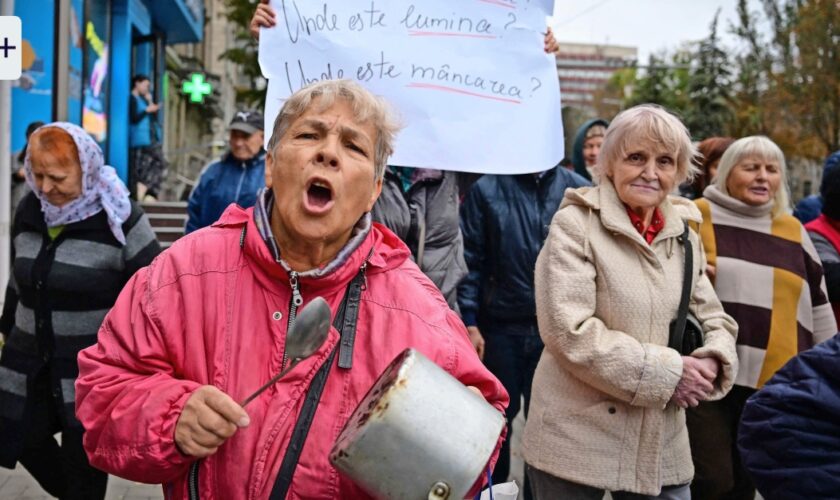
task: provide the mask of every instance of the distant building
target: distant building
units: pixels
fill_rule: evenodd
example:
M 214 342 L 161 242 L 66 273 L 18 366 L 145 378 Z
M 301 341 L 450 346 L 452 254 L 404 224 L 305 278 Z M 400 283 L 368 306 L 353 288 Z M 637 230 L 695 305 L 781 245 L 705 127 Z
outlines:
M 556 59 L 557 71 L 560 82 L 562 105 L 578 108 L 588 112 L 594 112 L 596 95 L 616 71 L 636 64 L 638 55 L 638 48 L 610 45 L 601 45 L 570 43 L 560 42 Z

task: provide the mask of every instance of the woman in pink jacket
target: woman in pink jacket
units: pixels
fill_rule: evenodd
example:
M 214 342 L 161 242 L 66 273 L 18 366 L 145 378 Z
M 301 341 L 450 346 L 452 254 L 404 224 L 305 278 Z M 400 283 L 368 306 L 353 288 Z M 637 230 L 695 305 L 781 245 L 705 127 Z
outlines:
M 100 330 L 98 344 L 80 353 L 76 413 L 86 429 L 84 444 L 93 465 L 114 474 L 142 482 L 163 483 L 167 498 L 238 499 L 279 498 L 367 498 L 367 494 L 329 465 L 328 453 L 345 422 L 388 363 L 406 347 L 418 349 L 466 385 L 475 387 L 502 413 L 509 399 L 502 386 L 481 364 L 461 322 L 437 290 L 410 259 L 407 247 L 387 229 L 371 222 L 369 212 L 381 190 L 382 176 L 397 128 L 386 104 L 351 81 L 324 81 L 303 89 L 288 99 L 276 120 L 266 159 L 266 186 L 253 210 L 230 207 L 217 224 L 184 237 L 129 282 Z M 287 365 L 285 335 L 300 306 L 322 295 L 335 313 L 353 282 L 361 288 L 354 343 L 348 348 L 333 327 L 324 346 L 243 409 L 238 403 Z M 325 387 L 290 481 L 276 480 L 311 381 L 327 362 Z

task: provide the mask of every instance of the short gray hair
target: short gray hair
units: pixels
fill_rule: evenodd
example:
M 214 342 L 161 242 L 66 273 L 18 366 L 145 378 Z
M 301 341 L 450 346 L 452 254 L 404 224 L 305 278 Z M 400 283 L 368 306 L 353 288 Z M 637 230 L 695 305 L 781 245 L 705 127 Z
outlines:
M 268 152 L 273 153 L 292 123 L 309 109 L 317 99 L 317 111 L 321 111 L 333 106 L 337 99 L 344 99 L 351 105 L 356 119 L 361 123 L 371 123 L 376 131 L 376 139 L 374 155 L 375 179 L 379 180 L 383 178 L 387 161 L 393 152 L 393 145 L 395 137 L 401 126 L 392 107 L 384 98 L 376 96 L 354 81 L 345 80 L 324 80 L 309 85 L 292 94 L 286 101 L 275 119 L 272 134 L 268 143 Z
M 623 159 L 630 148 L 646 141 L 663 145 L 676 155 L 677 183 L 693 180 L 699 171 L 693 161 L 699 154 L 689 135 L 687 128 L 677 117 L 660 106 L 652 104 L 642 104 L 623 111 L 609 125 L 595 166 L 598 177 L 602 179 L 610 170 L 610 166 Z
M 766 136 L 755 135 L 742 138 L 735 141 L 726 149 L 719 162 L 716 176 L 712 183 L 723 193 L 729 194 L 726 185 L 729 176 L 733 168 L 747 157 L 755 157 L 765 161 L 778 163 L 781 176 L 781 183 L 774 196 L 772 213 L 774 217 L 787 212 L 790 204 L 790 197 L 787 178 L 787 169 L 784 155 L 779 146 Z

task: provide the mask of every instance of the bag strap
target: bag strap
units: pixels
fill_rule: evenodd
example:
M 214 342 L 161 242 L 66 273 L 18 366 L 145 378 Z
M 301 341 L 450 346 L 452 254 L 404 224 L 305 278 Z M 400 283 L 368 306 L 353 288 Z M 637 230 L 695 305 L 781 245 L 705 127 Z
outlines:
M 341 335 L 339 346 L 339 357 L 338 364 L 339 368 L 348 369 L 352 368 L 353 353 L 361 292 L 365 289 L 365 273 L 367 262 L 366 260 L 362 265 L 358 274 L 349 284 L 347 292 L 336 317 L 337 322 L 336 327 L 340 331 Z M 338 321 L 340 316 L 341 322 Z
M 674 334 L 678 337 L 675 342 L 671 342 L 670 345 L 682 346 L 685 327 L 687 319 L 693 270 L 693 251 L 689 236 L 689 225 L 684 221 L 684 232 L 680 238 L 685 248 L 685 261 L 683 282 L 676 326 Z
M 340 347 L 332 352 L 313 378 L 306 394 L 302 409 L 293 429 L 290 441 L 283 459 L 276 479 L 270 495 L 270 500 L 284 500 L 287 494 L 318 405 L 337 351 L 342 350 L 342 357 L 349 357 L 352 364 L 352 350 L 361 293 L 365 279 L 365 264 L 349 284 L 334 321 L 333 326 L 340 331 Z

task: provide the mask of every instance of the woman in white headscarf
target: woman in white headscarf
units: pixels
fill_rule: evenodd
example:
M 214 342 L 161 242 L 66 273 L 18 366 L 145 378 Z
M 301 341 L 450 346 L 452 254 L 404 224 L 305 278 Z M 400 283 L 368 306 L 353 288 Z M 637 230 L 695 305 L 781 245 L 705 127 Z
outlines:
M 83 429 L 75 416 L 75 380 L 78 374 L 76 356 L 80 350 L 95 343 L 101 322 L 132 273 L 149 263 L 161 250 L 145 214 L 128 198 L 128 191 L 112 167 L 105 165 L 101 149 L 86 132 L 74 124 L 57 122 L 42 126 L 31 135 L 24 164 L 26 180 L 32 191 L 20 202 L 13 225 L 13 269 L 0 322 L 0 331 L 6 338 L 0 362 L 0 466 L 13 468 L 19 460 L 49 494 L 62 498 L 104 499 L 108 475 L 91 467 L 82 447 Z M 62 431 L 61 445 L 52 437 Z

